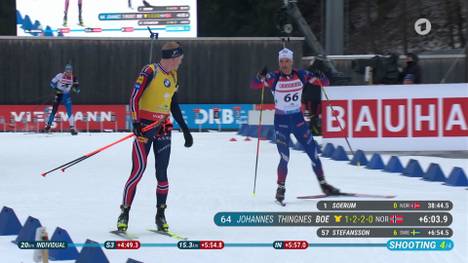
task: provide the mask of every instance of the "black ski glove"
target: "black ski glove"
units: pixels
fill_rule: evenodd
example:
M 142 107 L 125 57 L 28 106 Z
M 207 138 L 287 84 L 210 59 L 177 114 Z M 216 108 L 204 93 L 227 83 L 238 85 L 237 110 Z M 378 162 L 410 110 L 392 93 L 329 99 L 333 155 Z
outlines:
M 265 79 L 267 74 L 268 74 L 268 69 L 266 65 L 265 67 L 263 67 L 262 71 L 261 71 L 257 74 L 257 78 L 260 80 Z
M 260 72 L 258 72 L 256 76 L 257 80 L 262 81 L 266 78 L 267 73 L 268 75 L 268 70 L 266 65 Z
M 193 144 L 193 138 L 189 130 L 184 130 L 183 133 L 185 141 L 185 142 L 184 146 L 188 148 L 192 146 Z
M 264 67 L 260 73 L 260 76 L 266 77 L 266 76 L 268 72 L 268 70 L 267 66 L 264 66 Z

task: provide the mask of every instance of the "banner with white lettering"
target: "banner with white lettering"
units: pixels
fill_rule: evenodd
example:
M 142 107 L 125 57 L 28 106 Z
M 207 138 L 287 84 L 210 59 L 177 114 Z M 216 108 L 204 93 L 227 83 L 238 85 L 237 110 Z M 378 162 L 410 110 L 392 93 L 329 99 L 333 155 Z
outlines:
M 252 110 L 254 106 L 251 104 L 181 104 L 180 106 L 184 118 L 187 124 L 190 129 L 196 129 L 200 128 L 205 129 L 228 129 L 232 130 L 239 129 L 240 125 L 247 122 L 248 111 Z M 174 128 L 179 128 L 177 122 L 173 121 L 174 124 Z
M 247 122 L 247 113 L 254 108 L 254 104 L 181 104 L 182 114 L 190 129 L 223 129 L 234 130 L 239 128 L 241 124 Z M 111 130 L 128 130 L 131 126 L 131 121 L 127 112 L 127 105 L 73 105 L 73 115 L 77 129 L 82 131 Z M 52 107 L 48 105 L 0 105 L 0 131 L 38 131 L 43 130 L 47 121 Z M 53 131 L 69 131 L 69 118 L 65 112 L 65 108 L 61 105 L 56 115 L 52 127 Z M 177 122 L 173 121 L 175 128 L 179 128 Z
M 468 83 L 459 83 L 455 84 L 388 85 L 325 87 L 329 98 L 329 103 L 322 97 L 322 121 L 323 143 L 329 142 L 338 145 L 345 145 L 344 136 L 348 137 L 353 148 L 371 151 L 427 151 L 468 150 Z
M 126 105 L 73 105 L 73 115 L 76 128 L 83 131 L 88 130 L 102 130 L 106 129 L 119 130 L 123 130 L 127 129 L 126 124 L 126 118 L 127 114 Z M 38 131 L 44 128 L 52 108 L 50 105 L 0 105 L 0 131 Z M 52 128 L 54 130 L 58 130 L 69 131 L 69 117 L 68 117 L 64 107 L 61 105 L 55 116 Z

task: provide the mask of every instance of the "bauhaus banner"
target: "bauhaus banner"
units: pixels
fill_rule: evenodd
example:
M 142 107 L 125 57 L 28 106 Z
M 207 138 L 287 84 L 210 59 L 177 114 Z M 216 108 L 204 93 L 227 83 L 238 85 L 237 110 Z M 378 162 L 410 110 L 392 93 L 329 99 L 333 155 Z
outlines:
M 355 86 L 325 87 L 330 102 L 322 98 L 322 118 L 323 140 L 338 145 L 345 145 L 344 136 L 348 137 L 353 148 L 371 151 L 425 151 L 468 150 L 468 83 L 454 84 L 395 85 Z

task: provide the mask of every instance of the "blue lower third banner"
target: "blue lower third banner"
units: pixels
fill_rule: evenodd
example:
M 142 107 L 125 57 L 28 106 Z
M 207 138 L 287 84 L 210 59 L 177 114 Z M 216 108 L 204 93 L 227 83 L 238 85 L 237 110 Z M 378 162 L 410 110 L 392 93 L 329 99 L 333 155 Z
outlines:
M 247 122 L 248 116 L 248 112 L 253 109 L 254 105 L 252 104 L 181 104 L 180 106 L 184 118 L 187 124 L 190 129 L 209 129 L 234 130 L 239 129 L 241 124 Z M 179 125 L 173 119 L 174 128 L 179 128 Z

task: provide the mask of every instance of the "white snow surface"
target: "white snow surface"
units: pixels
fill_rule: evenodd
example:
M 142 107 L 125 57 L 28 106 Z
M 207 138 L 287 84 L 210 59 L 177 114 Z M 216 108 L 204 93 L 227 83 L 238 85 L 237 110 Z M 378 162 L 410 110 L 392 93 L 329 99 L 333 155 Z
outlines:
M 319 194 L 320 190 L 307 156 L 303 152 L 291 150 L 286 196 L 287 207 L 280 207 L 273 202 L 276 188 L 276 171 L 279 158 L 275 145 L 265 141 L 261 142 L 256 196 L 252 195 L 257 140 L 246 141 L 234 133 L 194 133 L 194 146 L 188 149 L 183 147 L 183 135 L 174 131 L 171 158 L 168 171 L 170 188 L 166 216 L 172 230 L 193 240 L 222 240 L 226 243 L 271 243 L 276 240 L 306 240 L 311 243 L 385 243 L 388 239 L 383 238 L 363 239 L 318 239 L 316 232 L 318 227 L 217 227 L 213 219 L 217 212 L 238 211 L 317 212 L 317 200 L 299 200 L 295 197 L 301 195 Z M 87 238 L 102 243 L 106 241 L 120 239 L 108 232 L 115 228 L 124 185 L 131 169 L 131 140 L 127 140 L 76 165 L 65 172 L 54 172 L 43 178 L 41 173 L 114 141 L 126 135 L 122 133 L 80 134 L 76 136 L 56 133 L 50 134 L 0 133 L 0 207 L 7 206 L 13 208 L 23 224 L 28 216 L 35 216 L 49 230 L 49 238 L 57 226 L 66 229 L 75 243 L 83 243 Z M 454 218 L 452 223 L 454 247 L 451 251 L 432 252 L 414 251 L 391 251 L 383 247 L 338 248 L 334 247 L 313 247 L 306 250 L 276 250 L 271 247 L 253 248 L 237 248 L 227 247 L 222 250 L 180 250 L 176 247 L 142 248 L 138 250 L 103 250 L 110 262 L 126 262 L 128 257 L 144 262 L 333 262 L 400 262 L 449 263 L 468 262 L 468 192 L 466 187 L 454 187 L 410 177 L 352 166 L 347 163 L 321 158 L 328 182 L 344 191 L 372 194 L 397 194 L 396 200 L 451 200 L 455 206 L 450 212 Z M 156 182 L 155 178 L 154 159 L 151 152 L 145 174 L 139 184 L 130 215 L 129 232 L 137 234 L 143 243 L 177 243 L 172 239 L 146 231 L 154 226 Z M 0 236 L 0 262 L 32 262 L 32 250 L 21 250 L 11 242 L 16 236 Z M 403 166 L 409 158 L 420 160 L 425 171 L 430 162 L 438 162 L 447 176 L 455 165 L 468 171 L 467 160 L 414 156 L 402 157 Z M 229 142 L 232 137 L 238 138 L 238 142 Z M 342 200 L 353 200 L 353 198 L 338 198 Z

